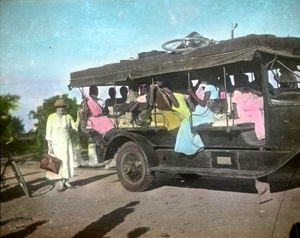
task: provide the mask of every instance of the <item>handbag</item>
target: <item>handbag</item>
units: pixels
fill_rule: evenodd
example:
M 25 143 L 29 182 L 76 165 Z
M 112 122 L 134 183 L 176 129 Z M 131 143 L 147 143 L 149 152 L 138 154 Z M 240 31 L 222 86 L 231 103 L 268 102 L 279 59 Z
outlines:
M 165 110 L 168 111 L 172 110 L 172 104 L 169 98 L 164 90 L 160 88 L 157 88 L 156 96 L 156 100 L 157 108 L 161 110 Z
M 61 160 L 53 156 L 48 154 L 44 154 L 41 159 L 40 168 L 48 170 L 53 172 L 57 174 L 59 173 L 59 171 L 61 164 Z

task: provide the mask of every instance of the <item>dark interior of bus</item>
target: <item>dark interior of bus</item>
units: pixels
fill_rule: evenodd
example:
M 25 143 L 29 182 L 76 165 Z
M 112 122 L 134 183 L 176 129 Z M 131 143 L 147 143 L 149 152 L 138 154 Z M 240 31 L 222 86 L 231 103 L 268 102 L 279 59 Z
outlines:
M 242 62 L 224 66 L 197 70 L 165 74 L 146 78 L 142 78 L 134 81 L 128 81 L 131 83 L 131 87 L 136 88 L 141 84 L 154 84 L 158 82 L 163 82 L 163 86 L 168 88 L 175 92 L 186 94 L 189 87 L 195 90 L 201 81 L 206 81 L 219 89 L 227 92 L 227 97 L 231 96 L 237 86 L 242 87 L 248 87 L 262 97 L 262 81 L 260 64 L 256 62 Z M 206 147 L 225 147 L 229 146 L 238 147 L 257 147 L 264 144 L 264 140 L 257 138 L 255 134 L 255 127 L 254 123 L 234 123 L 235 119 L 238 119 L 238 114 L 234 108 L 227 110 L 228 108 L 226 99 L 221 99 L 224 109 L 220 110 L 225 114 L 224 123 L 217 126 L 207 125 L 200 125 L 196 127 L 191 126 L 193 131 L 201 134 L 205 143 Z M 239 82 L 246 78 L 247 85 L 240 84 Z M 172 134 L 176 135 L 178 128 Z M 158 116 L 154 112 L 152 117 Z M 232 119 L 232 123 L 227 123 Z M 149 130 L 148 126 L 146 129 Z

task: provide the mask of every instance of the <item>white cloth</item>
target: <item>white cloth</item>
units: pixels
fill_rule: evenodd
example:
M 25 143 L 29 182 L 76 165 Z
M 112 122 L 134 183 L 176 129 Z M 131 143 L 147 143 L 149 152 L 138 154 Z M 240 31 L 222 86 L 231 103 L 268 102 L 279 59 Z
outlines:
M 76 130 L 78 128 L 70 115 L 64 115 L 60 117 L 55 113 L 49 115 L 47 122 L 46 131 L 46 140 L 51 142 L 54 154 L 58 158 L 62 161 L 59 173 L 59 177 L 67 179 L 73 177 L 74 171 L 74 156 L 72 143 L 70 133 L 72 129 Z
M 146 103 L 147 101 L 147 94 L 143 94 L 145 95 L 139 95 L 141 96 L 137 97 L 136 101 L 140 103 Z
M 135 102 L 137 97 L 138 97 L 138 93 L 134 91 L 131 89 L 129 89 L 127 97 L 126 102 L 127 103 Z

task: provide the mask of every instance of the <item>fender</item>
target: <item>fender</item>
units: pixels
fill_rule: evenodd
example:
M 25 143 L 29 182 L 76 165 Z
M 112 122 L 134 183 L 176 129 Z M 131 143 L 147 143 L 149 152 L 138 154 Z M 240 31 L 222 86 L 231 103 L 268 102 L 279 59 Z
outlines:
M 149 167 L 153 167 L 158 166 L 159 162 L 158 156 L 157 155 L 153 147 L 153 144 L 145 137 L 141 135 L 135 133 L 127 132 L 122 132 L 117 134 L 114 138 L 112 138 L 108 144 L 107 149 L 105 154 L 105 158 L 111 158 L 117 151 L 125 142 L 132 141 L 136 143 L 140 148 L 142 152 L 147 160 Z
M 300 155 L 300 144 L 294 148 L 288 156 L 286 160 L 282 163 L 275 167 L 271 168 L 271 169 L 264 172 L 263 172 L 256 174 L 255 178 L 258 178 L 266 176 L 271 174 L 275 172 L 283 167 L 290 161 Z M 298 159 L 300 159 L 299 157 Z

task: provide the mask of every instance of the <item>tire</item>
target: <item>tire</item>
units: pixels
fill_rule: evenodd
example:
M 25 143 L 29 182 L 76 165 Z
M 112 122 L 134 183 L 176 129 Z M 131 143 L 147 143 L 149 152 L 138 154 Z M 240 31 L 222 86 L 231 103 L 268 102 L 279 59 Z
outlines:
M 195 49 L 196 48 L 200 46 L 190 46 L 186 44 L 186 42 L 201 41 L 204 47 L 205 44 L 205 46 L 210 44 L 210 40 L 208 39 L 196 37 L 188 37 L 186 38 L 174 39 L 166 42 L 162 44 L 162 48 L 167 51 L 169 51 L 177 53 L 181 53 L 186 51 Z M 167 46 L 170 44 L 174 44 L 177 43 L 181 43 L 177 47 L 181 45 L 185 47 L 183 48 L 173 48 L 173 46 Z
M 19 184 L 22 188 L 24 192 L 27 197 L 30 197 L 28 189 L 25 181 L 23 176 L 20 171 L 18 166 L 17 165 L 15 161 L 12 161 L 11 164 L 13 172 L 15 176 L 19 183 Z
M 127 190 L 137 192 L 145 191 L 147 189 L 152 185 L 153 177 L 149 171 L 148 166 L 147 160 L 140 146 L 133 142 L 129 141 L 122 145 L 119 149 L 115 156 L 116 162 L 116 169 L 120 180 L 122 184 Z

